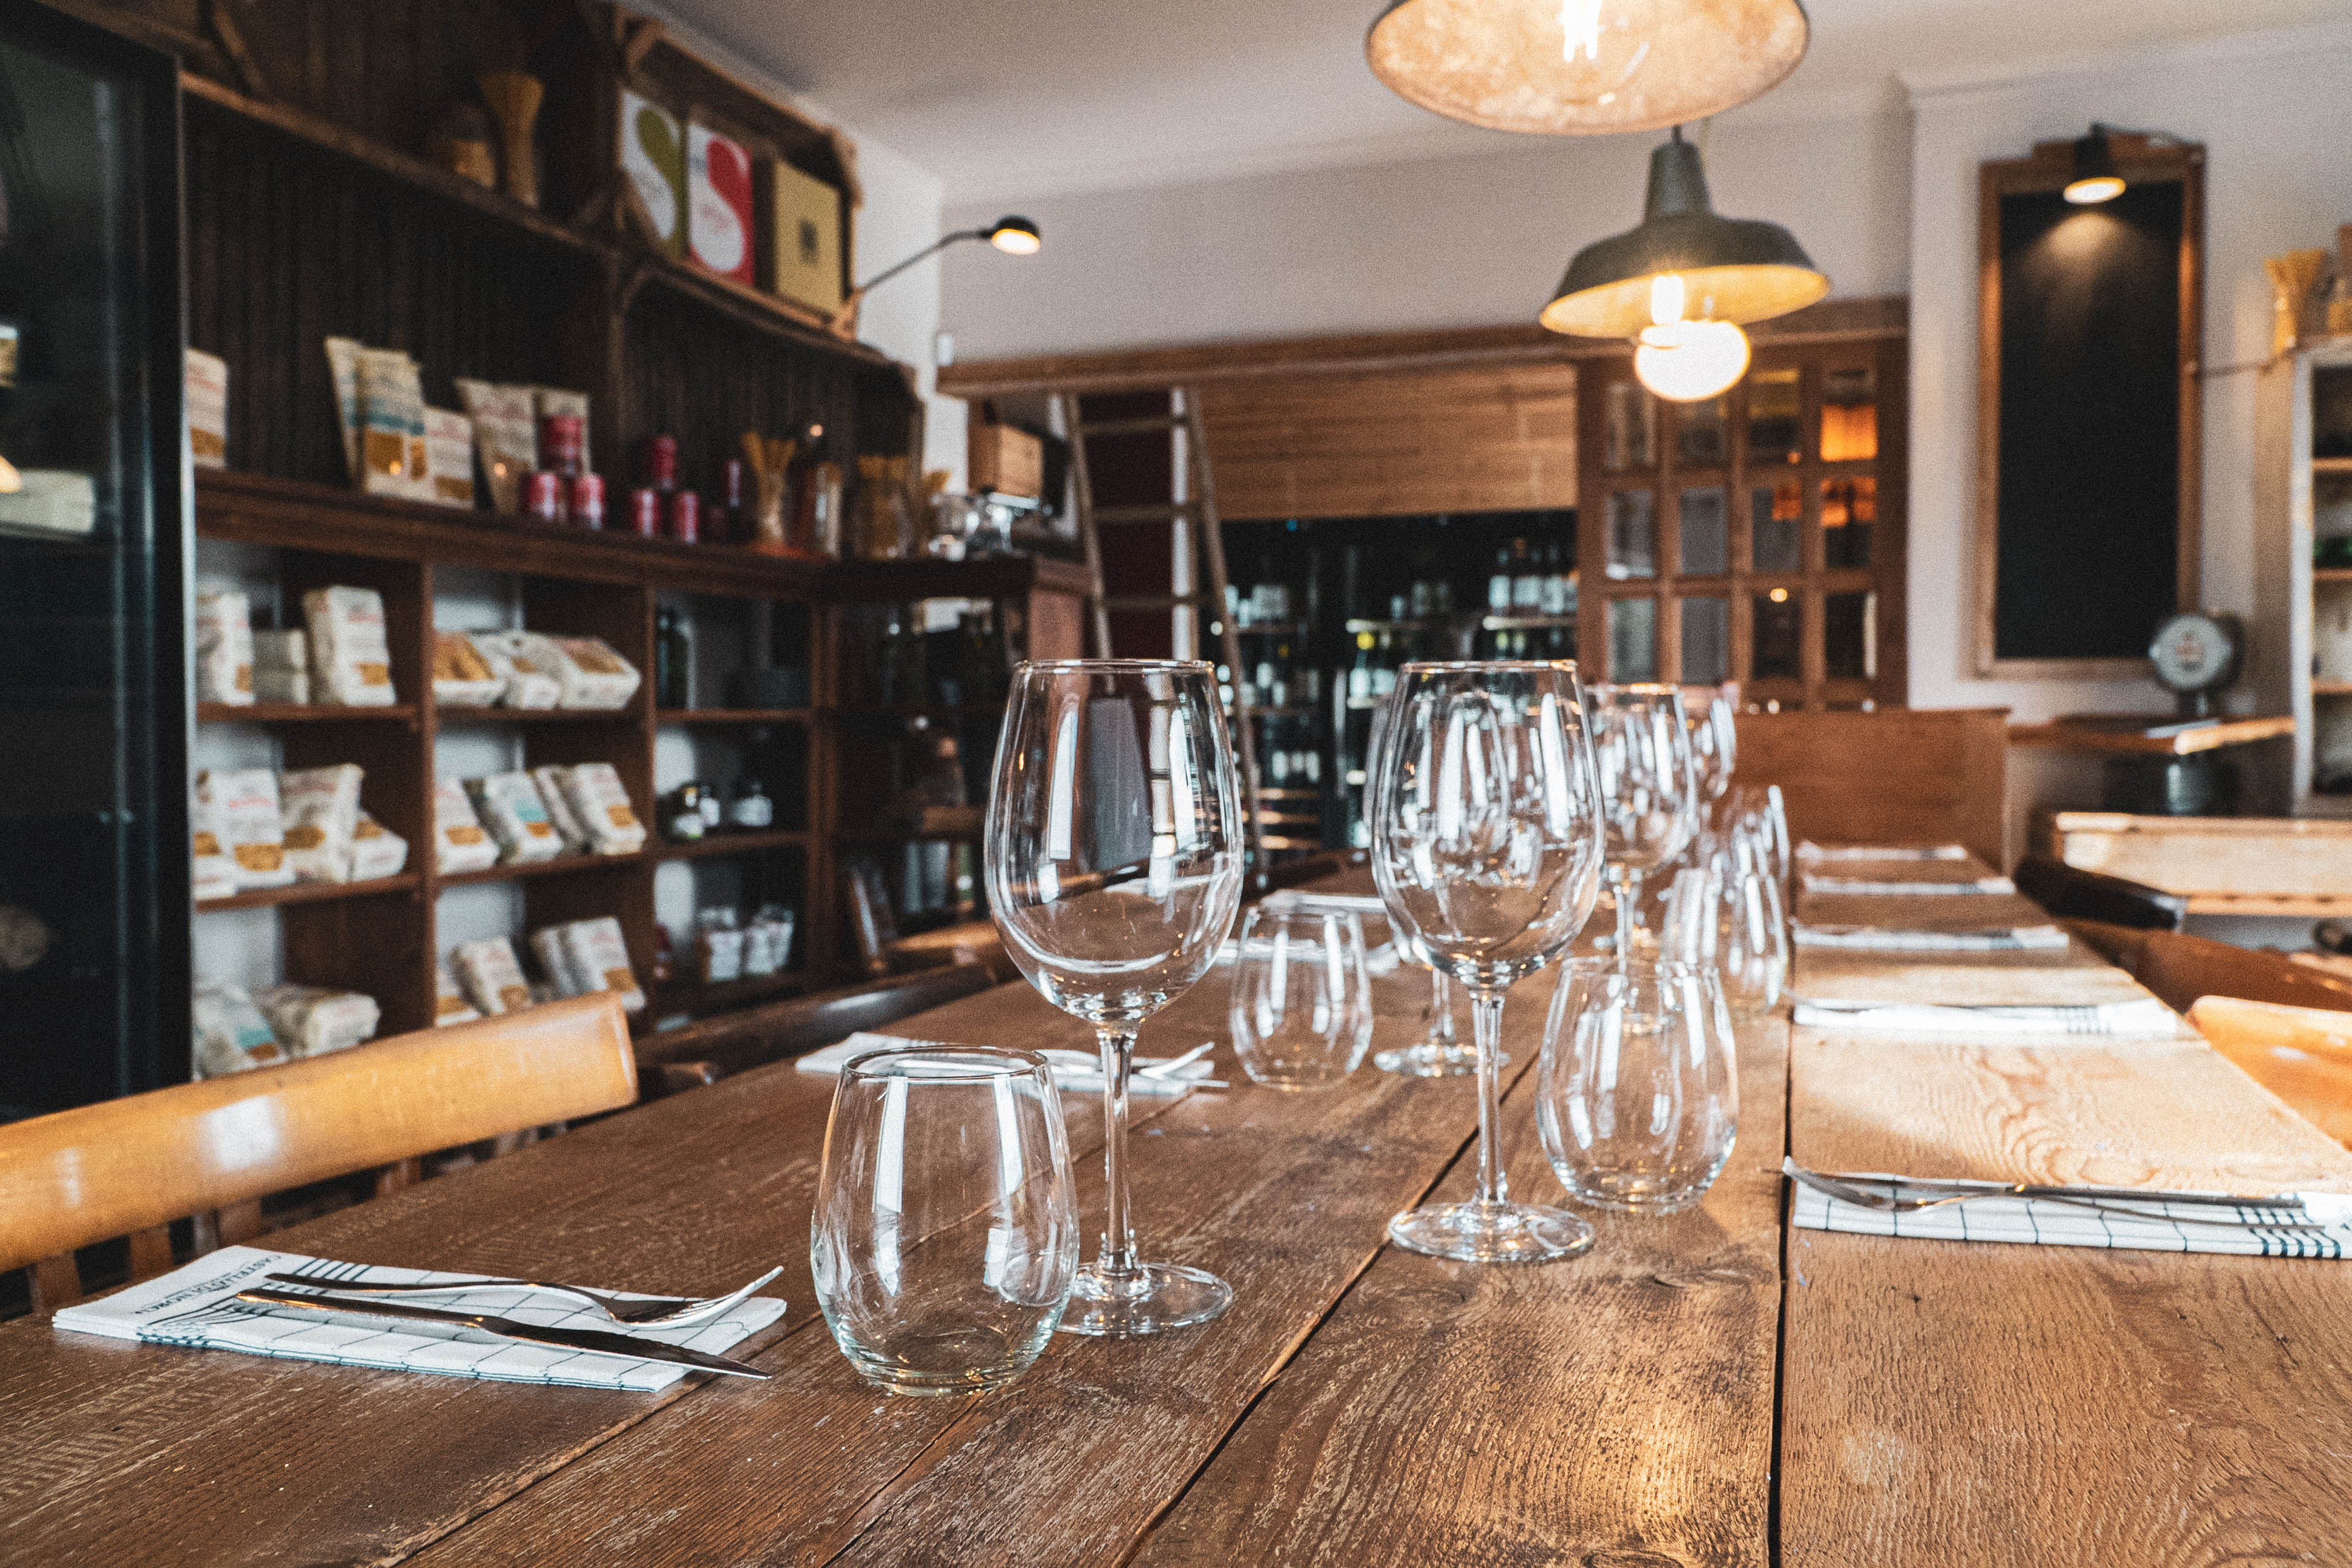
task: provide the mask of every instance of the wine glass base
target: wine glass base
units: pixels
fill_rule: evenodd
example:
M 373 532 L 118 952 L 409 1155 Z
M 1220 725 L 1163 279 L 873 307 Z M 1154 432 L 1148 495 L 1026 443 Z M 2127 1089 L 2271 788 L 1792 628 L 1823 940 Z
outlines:
M 1138 1337 L 1187 1328 L 1219 1317 L 1232 1302 L 1232 1289 L 1226 1282 L 1203 1270 L 1177 1265 L 1142 1264 L 1132 1273 L 1114 1279 L 1104 1274 L 1098 1265 L 1085 1265 L 1076 1273 L 1067 1308 L 1059 1326 L 1061 1331 L 1097 1337 Z
M 1378 1052 L 1370 1058 L 1377 1069 L 1409 1077 L 1437 1078 L 1475 1076 L 1476 1054 L 1473 1045 L 1425 1039 L 1408 1047 Z M 1508 1055 L 1498 1053 L 1497 1067 L 1507 1065 Z
M 1579 1255 L 1592 1247 L 1595 1234 L 1590 1225 L 1566 1210 L 1517 1204 L 1475 1202 L 1427 1206 L 1396 1215 L 1387 1226 L 1390 1240 L 1405 1248 L 1432 1256 L 1475 1262 L 1545 1262 Z

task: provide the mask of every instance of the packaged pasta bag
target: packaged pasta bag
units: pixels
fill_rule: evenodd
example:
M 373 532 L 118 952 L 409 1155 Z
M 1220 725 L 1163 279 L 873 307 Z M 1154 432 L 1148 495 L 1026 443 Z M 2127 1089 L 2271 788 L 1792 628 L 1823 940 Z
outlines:
M 260 987 L 252 998 L 283 1045 L 299 1057 L 312 1057 L 346 1049 L 373 1038 L 381 1020 L 377 1002 L 361 993 L 289 984 Z
M 507 682 L 491 668 L 469 635 L 464 632 L 436 630 L 434 634 L 433 686 L 436 701 L 445 706 L 488 707 L 498 703 Z
M 530 935 L 529 943 L 555 999 L 572 997 L 600 987 L 584 984 L 572 967 L 571 956 L 562 939 L 566 926 L 544 927 Z
M 299 881 L 344 882 L 354 879 L 352 866 L 353 836 L 358 818 L 362 770 L 355 763 L 288 772 L 279 778 L 286 862 Z
M 286 864 L 283 824 L 276 773 L 268 768 L 207 771 L 199 776 L 200 787 L 207 789 L 212 798 L 219 837 L 236 866 L 236 881 L 241 890 L 287 886 L 296 879 L 294 869 Z
M 568 770 L 558 765 L 544 765 L 530 770 L 550 819 L 562 841 L 566 853 L 588 853 L 592 847 L 588 836 L 572 809 L 566 791 L 565 775 Z
M 572 972 L 583 991 L 605 990 L 618 994 L 625 1012 L 639 1012 L 647 1001 L 635 976 L 618 919 L 608 916 L 572 922 L 557 929 L 568 956 Z
M 521 643 L 528 634 L 510 632 L 469 633 L 471 640 L 489 669 L 501 682 L 500 702 L 507 707 L 526 710 L 546 710 L 557 707 L 563 690 L 548 654 L 525 652 Z
M 502 863 L 531 863 L 551 859 L 562 852 L 562 839 L 549 817 L 530 773 L 516 770 L 467 782 L 466 787 L 478 816 L 499 844 Z
M 635 813 L 617 772 L 607 763 L 591 763 L 575 765 L 566 773 L 564 782 L 569 803 L 596 853 L 603 855 L 633 855 L 643 848 L 646 828 Z
M 256 701 L 254 684 L 255 648 L 248 597 L 240 590 L 200 586 L 195 595 L 195 627 L 196 693 L 198 701 L 248 706 Z
M 586 637 L 548 636 L 526 632 L 512 634 L 515 647 L 527 654 L 541 668 L 551 668 L 560 685 L 560 708 L 612 711 L 625 707 L 640 684 L 641 673 L 602 639 Z
M 356 357 L 360 437 L 360 484 L 363 492 L 416 500 L 432 499 L 427 466 L 425 410 L 420 377 L 415 362 L 400 351 L 362 348 Z
M 450 959 L 445 956 L 436 963 L 436 994 L 434 1024 L 436 1027 L 476 1021 L 483 1016 L 467 999 L 458 982 Z
M 194 988 L 194 1065 L 198 1078 L 216 1078 L 258 1067 L 277 1065 L 291 1059 L 249 994 L 239 987 L 198 980 Z
M 344 705 L 389 706 L 397 700 L 392 676 L 383 600 L 374 589 L 339 585 L 306 592 L 303 601 L 317 695 L 321 701 Z
M 424 410 L 427 498 L 437 504 L 470 509 L 474 505 L 472 424 L 466 416 L 446 410 L 428 407 Z
M 225 845 L 206 774 L 200 773 L 192 788 L 191 822 L 194 865 L 194 898 L 200 901 L 233 897 L 239 889 L 236 864 Z
M 502 937 L 459 944 L 453 950 L 452 963 L 467 998 L 486 1016 L 494 1016 L 521 1010 L 530 1005 L 530 994 L 509 938 Z
M 520 514 L 528 476 L 538 468 L 536 407 L 530 387 L 500 385 L 475 379 L 459 378 L 455 382 L 471 423 L 475 444 L 493 511 L 506 516 Z
M 456 780 L 441 780 L 435 788 L 435 826 L 437 870 L 445 875 L 488 868 L 497 863 L 499 850 L 474 813 L 465 784 Z
M 353 484 L 361 483 L 363 470 L 361 451 L 358 358 L 364 346 L 352 338 L 330 336 L 323 341 L 329 363 L 348 475 Z

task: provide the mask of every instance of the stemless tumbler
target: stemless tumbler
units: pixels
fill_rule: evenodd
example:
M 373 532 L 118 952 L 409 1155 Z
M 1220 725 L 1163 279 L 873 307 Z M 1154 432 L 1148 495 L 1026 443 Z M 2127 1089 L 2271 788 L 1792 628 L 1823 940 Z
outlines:
M 1307 1089 L 1338 1083 L 1361 1064 L 1372 1034 L 1372 1009 L 1360 923 L 1354 912 L 1260 906 L 1244 915 L 1233 974 L 1229 1023 L 1234 1044 L 1244 1071 L 1255 1083 L 1286 1089 Z
M 1704 964 L 1609 958 L 1572 960 L 1564 969 L 1548 1019 L 1538 1068 L 1536 1120 L 1545 1152 L 1562 1185 L 1573 1198 L 1604 1209 L 1662 1214 L 1693 1204 L 1711 1185 L 1728 1157 L 1736 1133 L 1737 1091 L 1732 1028 L 1716 973 Z
M 961 1394 L 1001 1386 L 1033 1364 L 1063 1316 L 1077 1263 L 1079 1231 L 1062 1111 L 1048 1064 L 1026 1051 L 961 1047 L 887 1049 L 855 1057 L 840 1072 L 826 1134 L 811 1228 L 811 1263 L 818 1303 L 839 1347 L 861 1376 L 896 1394 Z
M 1018 666 L 995 756 L 985 837 L 985 872 L 992 912 L 1012 962 L 1050 1003 L 1095 1026 L 1104 1075 L 1108 1217 L 1099 1260 L 1080 1269 L 1063 1329 L 1095 1335 L 1142 1335 L 1208 1321 L 1230 1304 L 1230 1287 L 1196 1268 L 1139 1261 L 1129 1215 L 1125 1160 L 1128 1080 L 1138 1026 L 1202 977 L 1231 927 L 1241 892 L 1244 847 L 1234 759 L 1213 667 L 1198 661 L 1071 660 Z

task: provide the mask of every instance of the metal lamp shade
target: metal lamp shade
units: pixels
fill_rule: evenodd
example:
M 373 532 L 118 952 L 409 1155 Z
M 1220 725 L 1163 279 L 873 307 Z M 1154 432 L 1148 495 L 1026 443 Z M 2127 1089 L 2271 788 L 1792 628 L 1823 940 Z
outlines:
M 1831 286 L 1788 229 L 1770 222 L 1723 218 L 1710 209 L 1698 149 L 1677 140 L 1657 147 L 1652 156 L 1643 223 L 1633 230 L 1594 243 L 1577 253 L 1539 321 L 1553 331 L 1580 336 L 1633 338 L 1651 323 L 1652 279 L 1669 272 L 1684 279 L 1690 319 L 1723 321 L 1743 325 L 1789 313 L 1822 299 Z
M 1441 114 L 1491 129 L 1536 133 L 1591 134 L 1654 130 L 1708 117 L 1756 98 L 1785 79 L 1807 51 L 1810 26 L 1800 0 L 1392 0 L 1367 34 L 1366 55 L 1375 75 L 1400 97 Z

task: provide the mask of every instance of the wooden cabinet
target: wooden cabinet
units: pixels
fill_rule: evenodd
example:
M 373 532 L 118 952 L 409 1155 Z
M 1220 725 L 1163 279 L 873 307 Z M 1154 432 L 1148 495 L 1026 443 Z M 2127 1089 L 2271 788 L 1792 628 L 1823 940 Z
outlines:
M 2289 778 L 2259 780 L 2262 800 L 2283 795 L 2295 816 L 2352 816 L 2352 341 L 2338 340 L 2281 355 L 2259 372 L 2255 441 L 2256 615 L 2249 635 L 2247 679 L 2261 711 L 2291 713 L 2296 722 Z

